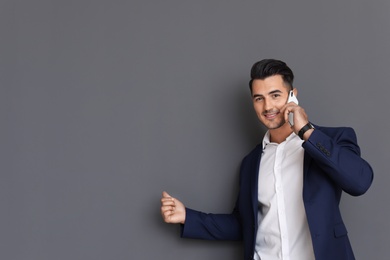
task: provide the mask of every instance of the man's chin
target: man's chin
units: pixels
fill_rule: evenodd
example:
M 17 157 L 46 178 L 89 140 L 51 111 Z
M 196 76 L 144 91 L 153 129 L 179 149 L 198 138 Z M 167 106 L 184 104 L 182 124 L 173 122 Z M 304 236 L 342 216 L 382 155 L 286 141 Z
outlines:
M 279 122 L 270 122 L 272 123 L 268 122 L 267 124 L 263 123 L 265 127 L 269 130 L 271 130 L 278 129 L 282 127 L 287 123 L 285 122 L 287 121 L 283 120 Z

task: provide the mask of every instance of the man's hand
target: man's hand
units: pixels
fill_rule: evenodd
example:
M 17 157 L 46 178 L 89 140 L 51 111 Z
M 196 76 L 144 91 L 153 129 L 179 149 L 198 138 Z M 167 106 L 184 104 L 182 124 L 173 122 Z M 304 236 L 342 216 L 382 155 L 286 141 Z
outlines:
M 292 128 L 296 135 L 300 131 L 302 127 L 306 125 L 309 121 L 308 117 L 305 111 L 302 107 L 298 105 L 293 102 L 289 102 L 291 103 L 286 104 L 284 108 L 284 116 L 286 121 L 288 121 L 288 116 L 289 112 L 294 114 L 293 118 L 294 122 L 294 124 Z M 313 129 L 309 129 L 304 135 L 304 140 L 307 140 L 310 136 L 313 131 Z
M 186 212 L 184 204 L 175 198 L 171 197 L 168 193 L 164 191 L 162 194 L 161 203 L 161 212 L 163 219 L 166 223 L 178 223 L 185 224 Z

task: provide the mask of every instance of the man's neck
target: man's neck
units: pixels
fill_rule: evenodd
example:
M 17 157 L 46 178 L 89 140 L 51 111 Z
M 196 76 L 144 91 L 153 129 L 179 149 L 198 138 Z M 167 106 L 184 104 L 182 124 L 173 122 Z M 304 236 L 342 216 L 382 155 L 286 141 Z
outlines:
M 270 141 L 279 144 L 287 139 L 287 138 L 293 131 L 291 127 L 287 121 L 284 125 L 276 129 L 271 129 L 269 130 L 270 136 Z

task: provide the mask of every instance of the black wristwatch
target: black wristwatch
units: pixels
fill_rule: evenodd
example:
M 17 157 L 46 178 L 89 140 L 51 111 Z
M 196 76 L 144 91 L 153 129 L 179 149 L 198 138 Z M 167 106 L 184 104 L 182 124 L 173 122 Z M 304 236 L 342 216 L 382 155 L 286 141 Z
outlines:
M 310 129 L 315 129 L 313 125 L 309 122 L 299 130 L 298 135 L 303 141 L 303 137 L 304 133 Z

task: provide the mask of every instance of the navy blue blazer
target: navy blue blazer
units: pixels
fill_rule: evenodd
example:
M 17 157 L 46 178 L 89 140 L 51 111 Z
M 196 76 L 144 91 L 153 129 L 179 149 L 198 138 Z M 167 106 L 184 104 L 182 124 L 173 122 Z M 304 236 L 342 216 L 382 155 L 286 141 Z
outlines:
M 360 157 L 360 149 L 357 143 L 356 135 L 353 129 L 344 127 L 333 128 L 316 126 L 309 139 L 302 145 L 305 151 L 304 156 L 304 168 L 303 199 L 314 250 L 316 260 L 324 260 L 335 259 L 350 260 L 355 259 L 339 209 L 339 204 L 342 191 L 354 196 L 362 195 L 367 191 L 373 181 L 373 171 L 369 164 Z M 244 240 L 244 259 L 253 260 L 258 219 L 258 176 L 260 160 L 263 148 L 259 145 L 242 160 L 240 172 L 239 194 L 233 212 L 229 214 L 209 214 L 186 208 L 186 222 L 181 228 L 182 237 L 206 239 L 211 240 Z

